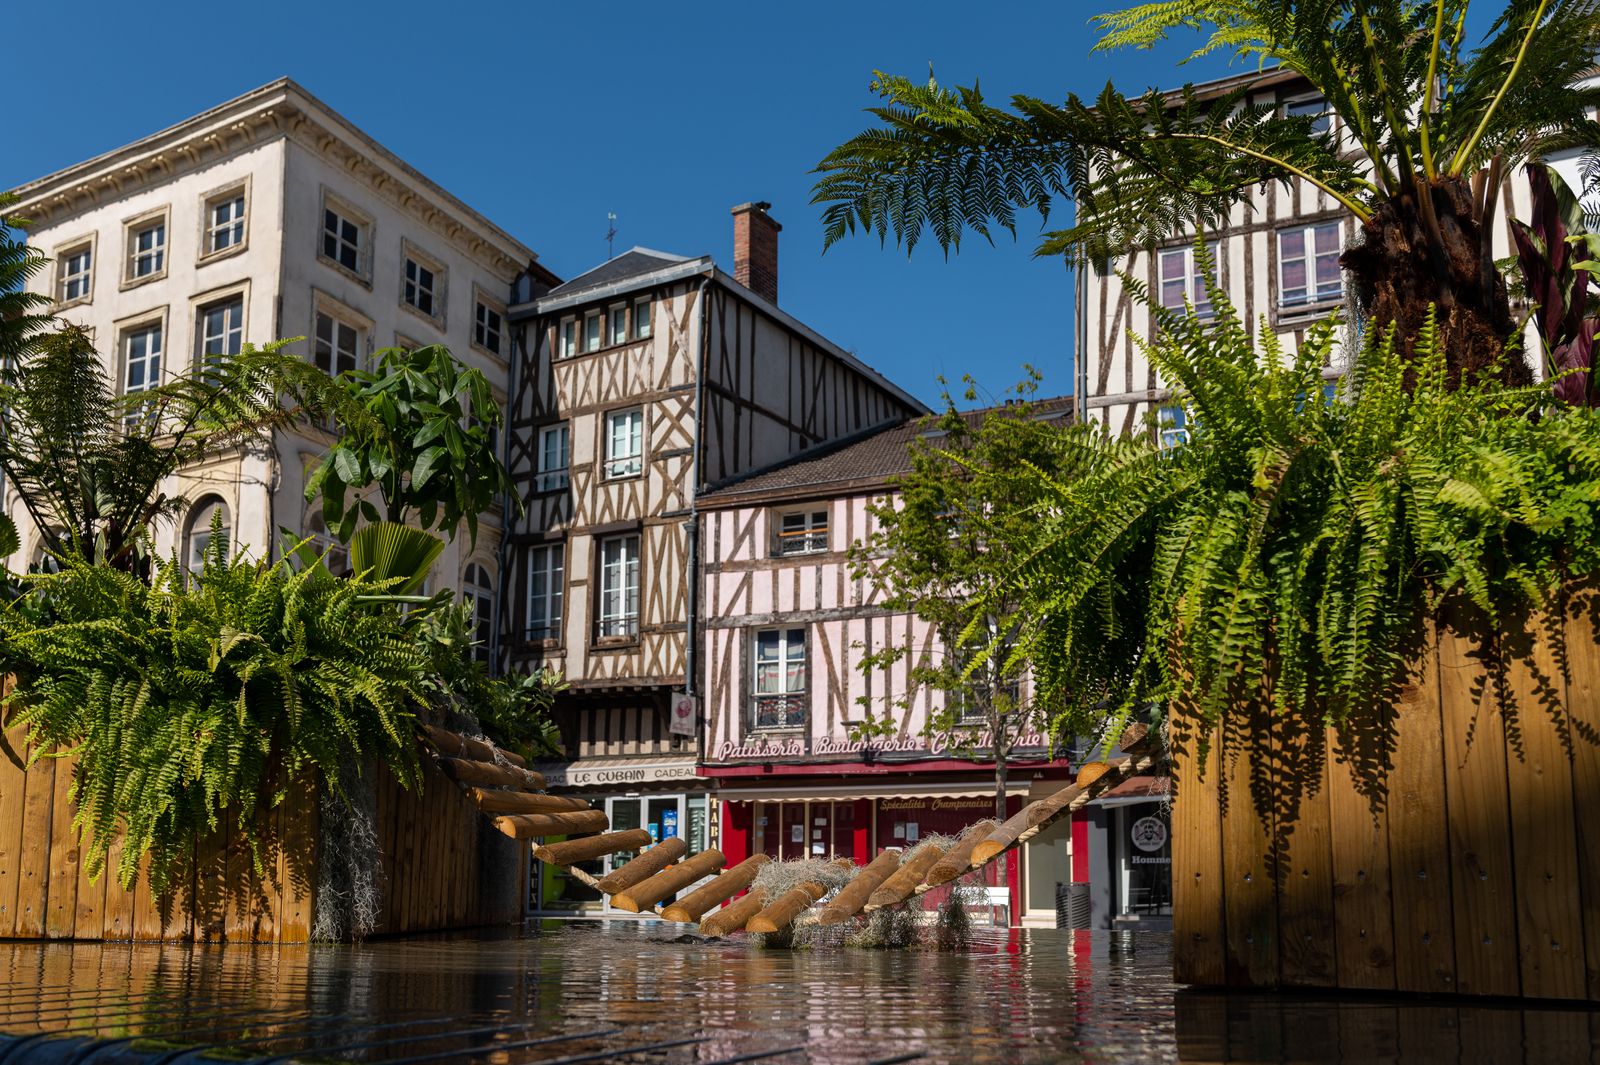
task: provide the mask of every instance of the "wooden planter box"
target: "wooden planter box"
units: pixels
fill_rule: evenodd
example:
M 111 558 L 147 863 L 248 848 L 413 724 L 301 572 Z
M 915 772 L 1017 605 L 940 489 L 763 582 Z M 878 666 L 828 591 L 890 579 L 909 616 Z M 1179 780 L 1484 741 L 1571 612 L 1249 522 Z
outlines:
M 78 839 L 70 824 L 75 810 L 68 797 L 71 761 L 43 758 L 26 773 L 0 756 L 0 938 L 31 939 L 304 942 L 313 929 L 319 834 L 316 796 L 308 788 L 269 815 L 282 844 L 273 857 L 267 878 L 256 877 L 247 848 L 221 834 L 198 842 L 194 869 L 166 897 L 154 898 L 143 875 L 132 891 L 124 890 L 109 870 L 92 884 L 81 864 Z M 425 760 L 422 791 L 404 792 L 385 768 L 374 777 L 379 844 L 382 857 L 382 915 L 375 934 L 415 932 L 510 922 L 520 918 L 527 884 L 528 848 L 499 834 L 453 782 Z M 20 729 L 9 734 L 13 749 L 26 757 Z
M 1510 683 L 1520 712 L 1504 715 L 1490 692 L 1474 636 L 1437 625 L 1389 719 L 1366 731 L 1365 751 L 1351 751 L 1329 730 L 1326 746 L 1292 739 L 1230 750 L 1217 734 L 1205 766 L 1197 763 L 1194 723 L 1175 712 L 1172 730 L 1177 794 L 1173 814 L 1174 942 L 1176 979 L 1203 986 L 1332 988 L 1600 1001 L 1600 650 L 1592 603 L 1535 634 L 1510 637 Z M 1250 793 L 1282 788 L 1296 764 L 1321 766 L 1321 785 L 1302 799 L 1297 815 L 1275 802 L 1270 817 L 1258 815 Z

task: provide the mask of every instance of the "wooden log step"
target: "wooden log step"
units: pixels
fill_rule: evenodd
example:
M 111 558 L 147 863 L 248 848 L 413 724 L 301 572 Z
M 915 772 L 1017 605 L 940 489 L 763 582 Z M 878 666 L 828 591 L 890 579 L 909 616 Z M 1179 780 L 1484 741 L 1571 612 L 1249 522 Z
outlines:
M 505 835 L 518 839 L 528 839 L 548 835 L 570 835 L 604 831 L 609 826 L 604 812 L 599 810 L 589 810 L 541 814 L 511 814 L 495 817 L 494 826 Z
M 765 904 L 765 892 L 761 889 L 757 888 L 708 917 L 703 918 L 700 923 L 700 930 L 708 936 L 724 936 L 743 929 L 751 918 L 761 911 Z M 664 918 L 668 911 L 663 911 Z
M 973 868 L 983 865 L 1015 843 L 1020 835 L 1036 823 L 1031 819 L 1037 808 L 1058 796 L 1052 796 L 1047 800 L 1039 800 L 1029 804 L 997 827 L 973 848 L 970 860 Z M 1074 790 L 1070 786 L 1062 792 Z
M 485 741 L 462 736 L 457 733 L 432 725 L 424 725 L 423 728 L 429 739 L 441 753 L 499 765 L 500 757 L 520 768 L 526 768 L 526 760 L 519 755 L 500 749 Z
M 660 872 L 687 854 L 687 843 L 680 837 L 673 837 L 643 851 L 634 858 L 599 881 L 596 886 L 604 894 L 613 895 L 637 884 Z
M 980 823 L 969 827 L 944 856 L 930 868 L 924 882 L 930 887 L 936 887 L 953 880 L 970 870 L 973 849 L 992 831 L 993 827 Z
M 944 854 L 943 849 L 933 845 L 923 847 L 908 859 L 869 896 L 868 905 L 874 909 L 898 903 L 909 897 L 922 882 L 925 875 Z
M 749 920 L 745 930 L 755 933 L 775 933 L 788 926 L 806 909 L 826 894 L 827 888 L 820 882 L 808 881 L 789 890 Z
M 622 851 L 640 849 L 652 843 L 649 831 L 642 829 L 632 829 L 543 845 L 535 848 L 534 855 L 539 861 L 558 866 L 570 866 Z
M 527 791 L 539 791 L 545 787 L 545 779 L 539 773 L 512 766 L 507 766 L 486 762 L 441 755 L 437 759 L 441 768 L 450 778 L 463 785 L 494 786 L 518 788 Z
M 465 790 L 481 811 L 488 813 L 537 813 L 586 812 L 592 810 L 588 803 L 569 797 L 509 791 L 494 791 L 473 787 Z
M 857 914 L 867 903 L 872 893 L 900 867 L 901 855 L 898 851 L 885 850 L 855 876 L 821 911 L 819 923 L 825 926 L 840 923 Z
M 689 923 L 700 920 L 707 911 L 730 898 L 740 891 L 750 886 L 759 870 L 769 859 L 766 854 L 755 854 L 730 869 L 725 870 L 716 878 L 662 910 L 663 918 L 671 921 Z
M 612 896 L 612 905 L 630 912 L 642 912 L 697 880 L 720 870 L 725 862 L 725 857 L 719 850 L 712 848 L 697 854 L 652 876 L 639 884 Z

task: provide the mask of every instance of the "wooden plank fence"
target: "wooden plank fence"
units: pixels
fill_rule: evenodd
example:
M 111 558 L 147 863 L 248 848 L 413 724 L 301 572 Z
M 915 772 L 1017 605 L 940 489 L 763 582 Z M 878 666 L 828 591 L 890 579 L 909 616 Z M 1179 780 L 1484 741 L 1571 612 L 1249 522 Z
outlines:
M 278 844 L 272 848 L 266 877 L 257 876 L 244 840 L 222 832 L 197 842 L 194 863 L 165 897 L 153 896 L 144 873 L 132 890 L 124 890 L 109 870 L 91 884 L 80 858 L 80 842 L 71 827 L 74 807 L 68 798 L 72 761 L 43 758 L 26 772 L 0 756 L 0 939 L 305 942 L 314 928 L 318 849 L 318 802 L 311 788 L 294 791 L 284 805 L 266 815 Z M 462 790 L 425 757 L 421 790 L 404 791 L 384 766 L 373 773 L 381 864 L 382 910 L 375 934 L 416 932 L 512 922 L 520 918 L 527 885 L 528 847 L 498 833 Z M 7 733 L 14 751 L 27 758 L 21 729 Z M 120 844 L 112 850 L 112 868 L 120 852 Z
M 1499 638 L 1514 713 L 1497 694 L 1478 635 L 1445 622 L 1432 627 L 1389 718 L 1344 737 L 1327 729 L 1320 779 L 1300 778 L 1299 806 L 1286 810 L 1285 786 L 1315 760 L 1306 729 L 1283 732 L 1270 715 L 1213 733 L 1206 763 L 1200 764 L 1197 723 L 1174 711 L 1174 949 L 1177 980 L 1203 986 L 1332 988 L 1600 1001 L 1600 774 L 1600 596 L 1584 595 L 1561 619 L 1535 618 Z M 1271 741 L 1243 744 L 1248 729 L 1266 729 Z M 1274 798 L 1264 819 L 1255 800 L 1265 788 Z

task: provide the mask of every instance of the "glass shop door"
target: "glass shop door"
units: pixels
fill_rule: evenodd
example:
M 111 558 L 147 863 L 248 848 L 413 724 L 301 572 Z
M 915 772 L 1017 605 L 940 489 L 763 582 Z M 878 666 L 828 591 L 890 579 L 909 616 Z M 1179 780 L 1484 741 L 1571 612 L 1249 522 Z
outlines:
M 684 836 L 687 828 L 684 795 L 630 796 L 609 797 L 605 802 L 611 831 L 617 832 L 643 828 L 650 833 L 653 845 L 667 839 Z M 603 877 L 638 856 L 638 851 L 620 851 L 605 858 Z M 612 907 L 608 896 L 605 905 L 606 913 L 625 913 Z

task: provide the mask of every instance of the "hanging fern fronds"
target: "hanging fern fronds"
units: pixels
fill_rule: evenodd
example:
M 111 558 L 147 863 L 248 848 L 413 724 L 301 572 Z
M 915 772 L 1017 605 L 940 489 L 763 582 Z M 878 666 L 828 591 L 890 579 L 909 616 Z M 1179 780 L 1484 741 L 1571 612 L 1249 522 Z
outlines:
M 382 761 L 408 786 L 417 780 L 412 714 L 423 702 L 431 660 L 412 628 L 393 606 L 373 603 L 385 585 L 330 577 L 322 568 L 295 570 L 286 560 L 270 566 L 226 556 L 226 537 L 214 536 L 203 572 L 187 577 L 175 561 L 159 563 L 150 585 L 128 573 L 67 556 L 61 572 L 21 577 L 29 593 L 0 612 L 0 673 L 15 672 L 18 682 L 5 707 L 12 723 L 26 726 L 36 759 L 50 752 L 76 756 L 72 792 L 89 875 L 102 873 L 113 841 L 125 840 L 115 875 L 130 887 L 147 853 L 152 887 L 160 892 L 200 838 L 224 826 L 251 848 L 259 873 L 265 854 L 262 815 L 282 803 L 290 789 L 318 785 L 338 795 L 346 782 L 340 768 Z

